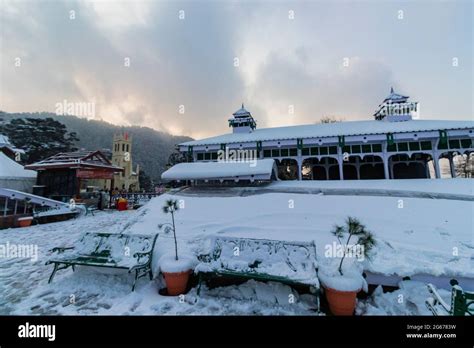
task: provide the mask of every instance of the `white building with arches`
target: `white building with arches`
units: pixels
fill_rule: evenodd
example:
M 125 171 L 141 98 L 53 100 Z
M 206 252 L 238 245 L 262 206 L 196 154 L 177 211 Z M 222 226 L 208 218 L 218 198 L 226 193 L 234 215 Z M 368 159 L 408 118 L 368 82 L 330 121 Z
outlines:
M 233 114 L 229 121 L 232 133 L 179 144 L 179 150 L 190 155 L 194 162 L 204 163 L 220 161 L 222 152 L 236 151 L 256 153 L 257 160 L 272 159 L 276 162 L 279 179 L 302 180 L 343 180 L 390 179 L 441 178 L 441 161 L 449 165 L 449 171 L 452 177 L 456 176 L 454 158 L 458 155 L 468 159 L 473 151 L 474 121 L 419 119 L 419 103 L 409 101 L 409 97 L 395 93 L 392 88 L 390 93 L 378 107 L 373 120 L 326 123 L 258 129 L 255 120 L 249 111 L 242 107 Z M 254 177 L 242 175 L 229 177 L 228 171 L 219 181 L 228 180 L 247 180 L 254 181 Z M 180 170 L 163 173 L 162 178 L 170 180 L 180 180 Z M 213 181 L 219 178 L 219 172 L 206 178 L 201 176 L 195 180 Z M 189 180 L 193 167 L 188 164 L 186 168 L 188 174 L 184 180 Z

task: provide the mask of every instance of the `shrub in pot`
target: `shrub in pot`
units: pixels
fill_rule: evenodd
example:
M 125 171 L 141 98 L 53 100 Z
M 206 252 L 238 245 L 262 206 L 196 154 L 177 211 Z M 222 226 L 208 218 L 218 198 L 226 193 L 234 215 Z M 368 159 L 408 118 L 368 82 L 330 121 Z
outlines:
M 170 199 L 166 201 L 165 205 L 163 207 L 163 212 L 166 214 L 171 214 L 172 222 L 171 224 L 167 223 L 157 226 L 161 229 L 166 225 L 167 231 L 173 231 L 175 251 L 174 255 L 166 255 L 161 258 L 159 263 L 160 265 L 160 269 L 163 274 L 167 288 L 168 295 L 176 296 L 185 292 L 192 269 L 193 265 L 193 259 L 186 257 L 178 257 L 178 250 L 174 214 L 179 210 L 178 201 Z
M 367 284 L 362 275 L 362 267 L 354 263 L 344 268 L 347 256 L 354 255 L 358 258 L 364 257 L 369 259 L 369 253 L 376 243 L 372 234 L 355 217 L 347 217 L 345 225 L 339 226 L 337 224 L 331 232 L 338 239 L 340 248 L 341 259 L 337 268 L 333 269 L 321 268 L 319 272 L 319 278 L 324 288 L 331 313 L 335 315 L 353 315 L 356 304 L 356 299 L 357 293 L 363 289 L 367 292 Z

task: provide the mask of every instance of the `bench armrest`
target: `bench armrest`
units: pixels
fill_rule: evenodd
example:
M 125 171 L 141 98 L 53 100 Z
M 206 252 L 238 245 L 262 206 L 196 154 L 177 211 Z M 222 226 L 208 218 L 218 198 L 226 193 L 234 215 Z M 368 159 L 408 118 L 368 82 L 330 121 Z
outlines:
M 52 252 L 56 252 L 61 253 L 67 250 L 71 250 L 75 248 L 76 247 L 56 247 L 48 251 Z
M 135 258 L 136 257 L 138 262 L 139 262 L 141 258 L 145 256 L 149 256 L 148 264 L 149 263 L 151 262 L 151 255 L 153 251 L 148 251 L 150 252 L 138 252 L 134 253 L 133 257 Z
M 447 312 L 449 313 L 451 312 L 451 308 L 450 307 L 441 297 L 437 291 L 433 284 L 429 283 L 427 286 L 429 292 L 433 297 L 433 303 L 429 303 L 433 306 L 437 306 L 435 305 L 440 304 L 443 309 Z

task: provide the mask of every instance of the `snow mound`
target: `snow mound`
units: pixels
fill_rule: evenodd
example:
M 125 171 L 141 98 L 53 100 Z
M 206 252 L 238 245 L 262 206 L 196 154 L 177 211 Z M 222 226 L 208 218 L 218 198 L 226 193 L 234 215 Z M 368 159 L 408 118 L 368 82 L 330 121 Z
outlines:
M 178 260 L 175 259 L 175 255 L 168 254 L 161 257 L 159 261 L 159 267 L 161 272 L 168 273 L 176 273 L 188 271 L 193 269 L 195 265 L 196 261 L 194 259 L 187 256 L 178 256 Z
M 318 275 L 321 282 L 325 287 L 341 291 L 359 291 L 362 289 L 366 292 L 368 291 L 368 287 L 366 282 L 362 275 L 357 273 L 348 274 L 340 275 L 330 275 L 320 272 Z
M 261 239 L 222 237 L 214 237 L 210 253 L 216 253 L 219 255 L 210 255 L 210 262 L 204 262 L 198 265 L 195 270 L 197 272 L 207 272 L 211 270 L 222 270 L 240 273 L 255 273 L 287 278 L 306 284 L 319 286 L 316 270 L 317 266 L 314 244 L 308 243 L 301 243 Z

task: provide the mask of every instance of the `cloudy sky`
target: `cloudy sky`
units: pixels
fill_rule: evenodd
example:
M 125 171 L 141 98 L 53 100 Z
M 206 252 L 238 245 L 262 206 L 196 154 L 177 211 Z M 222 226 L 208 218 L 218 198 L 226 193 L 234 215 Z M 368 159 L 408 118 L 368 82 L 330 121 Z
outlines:
M 377 105 L 389 93 L 390 86 L 420 102 L 422 119 L 473 119 L 473 1 L 269 1 L 73 1 L 18 1 L 0 0 L 0 110 L 9 112 L 36 111 L 56 111 L 59 102 L 93 103 L 95 118 L 122 125 L 142 125 L 176 134 L 189 135 L 198 138 L 228 132 L 227 119 L 243 102 L 257 120 L 258 128 L 318 122 L 325 115 L 347 120 L 370 119 Z

